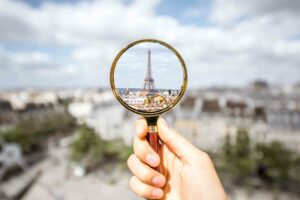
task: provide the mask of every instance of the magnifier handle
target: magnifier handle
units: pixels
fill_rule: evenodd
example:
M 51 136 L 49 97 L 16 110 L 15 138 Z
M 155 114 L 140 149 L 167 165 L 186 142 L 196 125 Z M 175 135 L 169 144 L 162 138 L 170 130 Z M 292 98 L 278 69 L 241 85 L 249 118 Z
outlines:
M 160 155 L 159 149 L 160 149 L 159 137 L 156 126 L 149 126 L 147 135 L 147 139 L 150 145 L 157 154 Z M 160 168 L 158 167 L 154 168 L 158 171 L 160 171 Z
M 150 145 L 156 153 L 159 153 L 159 138 L 158 133 L 148 133 L 147 138 L 148 141 Z

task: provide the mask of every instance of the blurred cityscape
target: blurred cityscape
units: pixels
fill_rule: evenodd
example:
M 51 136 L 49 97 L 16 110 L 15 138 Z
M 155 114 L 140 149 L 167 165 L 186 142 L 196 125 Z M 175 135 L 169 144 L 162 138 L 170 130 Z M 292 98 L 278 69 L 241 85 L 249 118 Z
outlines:
M 115 99 L 110 89 L 75 89 L 57 90 L 8 90 L 0 92 L 0 139 L 1 143 L 0 164 L 0 199 L 73 199 L 98 199 L 101 195 L 105 199 L 117 199 L 122 194 L 123 199 L 139 199 L 129 189 L 127 185 L 130 174 L 127 170 L 126 163 L 127 158 L 132 152 L 131 146 L 135 132 L 133 125 L 138 116 L 127 111 Z M 264 81 L 258 80 L 243 88 L 217 88 L 195 89 L 189 90 L 182 101 L 174 109 L 163 115 L 171 126 L 201 149 L 210 153 L 228 193 L 231 199 L 299 199 L 300 175 L 300 85 L 280 86 L 273 86 Z
M 199 148 L 209 153 L 231 200 L 300 200 L 300 12 L 300 1 L 272 0 L 254 1 L 222 0 L 64 0 L 0 0 L 0 200 L 94 200 L 98 199 L 111 200 L 119 199 L 128 200 L 140 199 L 128 188 L 128 181 L 131 175 L 126 166 L 127 157 L 132 153 L 132 140 L 135 134 L 134 123 L 138 116 L 125 109 L 115 98 L 109 86 L 109 72 L 113 60 L 120 50 L 131 42 L 141 39 L 152 38 L 164 41 L 176 48 L 186 63 L 188 74 L 188 88 L 180 102 L 163 116 L 171 126 Z M 153 48 L 153 66 L 160 62 L 159 71 L 153 70 L 153 76 L 149 73 L 145 76 L 145 51 L 132 51 L 141 55 L 137 59 L 129 53 L 122 65 L 119 75 L 123 75 L 116 87 L 124 94 L 130 94 L 130 88 L 157 89 L 174 89 L 148 99 L 140 99 L 136 102 L 129 98 L 128 103 L 143 103 L 160 108 L 170 104 L 166 100 L 177 95 L 182 83 L 177 87 L 167 84 L 171 80 L 177 84 L 181 78 L 174 69 L 167 71 L 162 67 L 175 66 L 177 59 L 170 60 L 169 54 L 158 54 L 157 48 Z M 162 75 L 167 75 L 170 79 L 165 79 Z

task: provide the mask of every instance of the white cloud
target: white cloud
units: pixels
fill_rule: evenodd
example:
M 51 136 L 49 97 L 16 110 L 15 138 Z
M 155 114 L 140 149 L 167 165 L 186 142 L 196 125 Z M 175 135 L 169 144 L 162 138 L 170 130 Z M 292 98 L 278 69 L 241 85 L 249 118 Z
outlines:
M 229 23 L 242 17 L 259 17 L 279 15 L 285 14 L 288 15 L 295 15 L 299 16 L 300 1 L 292 0 L 263 0 L 265 1 L 257 0 L 248 1 L 244 0 L 215 0 L 212 13 L 212 19 L 220 23 Z M 283 20 L 287 20 L 286 18 L 282 18 Z
M 299 81 L 299 77 L 294 74 L 300 74 L 299 64 L 300 42 L 292 38 L 300 32 L 299 4 L 291 1 L 276 0 L 276 2 L 268 0 L 260 1 L 216 0 L 211 11 L 211 19 L 217 24 L 213 26 L 201 26 L 181 24 L 173 17 L 157 15 L 155 11 L 160 1 L 137 0 L 130 4 L 126 4 L 119 0 L 84 1 L 74 4 L 65 4 L 45 3 L 39 8 L 33 8 L 19 1 L 0 0 L 0 42 L 14 44 L 34 44 L 59 48 L 67 47 L 71 49 L 65 64 L 57 61 L 50 55 L 54 52 L 42 53 L 32 52 L 27 59 L 19 53 L 11 52 L 11 57 L 20 62 L 18 69 L 41 65 L 48 72 L 43 74 L 44 79 L 50 79 L 57 84 L 67 84 L 63 77 L 73 84 L 103 86 L 108 86 L 109 69 L 113 59 L 120 49 L 130 42 L 143 38 L 155 38 L 163 40 L 175 46 L 182 54 L 187 63 L 190 76 L 190 86 L 217 84 L 244 84 L 256 78 L 264 78 L 275 83 L 287 83 Z M 4 71 L 9 66 L 5 60 L 1 59 L 0 71 Z M 37 76 L 33 71 L 25 71 L 24 79 Z M 280 76 L 289 76 L 289 79 L 279 79 Z M 52 77 L 62 77 L 58 80 Z M 38 71 L 38 66 L 33 69 Z
M 60 67 L 59 63 L 57 63 L 49 56 L 51 55 L 41 52 L 17 53 L 17 52 L 6 51 L 2 49 L 0 49 L 1 70 L 2 69 L 12 70 L 10 69 L 19 70 L 24 70 L 26 73 L 26 70 L 45 70 L 43 69 L 49 70 L 49 68 L 53 68 Z

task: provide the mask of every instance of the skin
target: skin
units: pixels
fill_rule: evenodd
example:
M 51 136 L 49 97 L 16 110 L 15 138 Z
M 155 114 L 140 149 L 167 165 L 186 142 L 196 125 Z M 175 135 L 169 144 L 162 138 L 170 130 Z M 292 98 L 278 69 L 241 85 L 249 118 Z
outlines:
M 133 175 L 129 182 L 129 185 L 132 191 L 138 195 L 147 199 L 178 200 L 226 200 L 227 198 L 212 162 L 209 156 L 204 152 L 198 149 L 180 135 L 170 128 L 162 118 L 159 118 L 157 125 L 159 136 L 163 143 L 161 147 L 160 157 L 153 150 L 146 139 L 147 131 L 147 125 L 145 119 L 139 119 L 136 123 L 136 129 L 137 135 L 134 140 L 134 154 L 131 155 L 128 160 L 128 166 Z M 152 168 L 160 166 L 161 174 Z

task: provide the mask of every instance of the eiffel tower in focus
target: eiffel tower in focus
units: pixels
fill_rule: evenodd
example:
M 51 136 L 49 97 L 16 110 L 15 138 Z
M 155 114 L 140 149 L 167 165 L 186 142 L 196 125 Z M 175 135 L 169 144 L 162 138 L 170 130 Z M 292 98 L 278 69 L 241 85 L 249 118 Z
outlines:
M 144 91 L 153 91 L 151 92 L 155 91 L 155 87 L 154 80 L 152 76 L 151 61 L 151 52 L 149 48 L 148 53 L 148 57 L 147 68 L 146 75 L 144 81 L 144 85 L 143 87 Z

